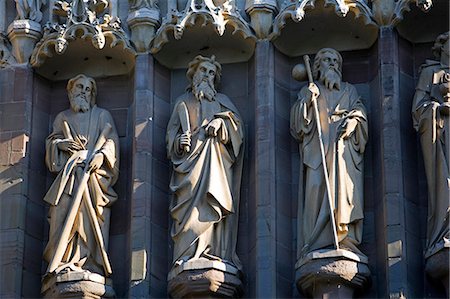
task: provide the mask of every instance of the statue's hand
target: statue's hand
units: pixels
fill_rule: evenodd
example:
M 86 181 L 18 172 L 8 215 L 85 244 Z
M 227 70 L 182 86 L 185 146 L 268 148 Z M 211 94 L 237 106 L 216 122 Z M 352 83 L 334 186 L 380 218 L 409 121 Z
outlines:
M 222 123 L 221 119 L 217 118 L 215 119 L 214 119 L 206 126 L 205 130 L 208 136 L 216 137 L 219 130 L 222 124 Z
M 80 144 L 71 139 L 63 139 L 57 143 L 57 146 L 60 150 L 72 153 L 79 151 L 83 149 Z
M 104 156 L 103 153 L 99 152 L 97 152 L 92 158 L 89 163 L 89 171 L 92 172 L 98 169 L 102 166 L 104 160 Z
M 341 133 L 340 131 L 341 138 L 346 139 L 347 139 L 352 135 L 356 128 L 358 124 L 358 123 L 357 119 L 353 118 L 347 118 L 341 128 Z
M 191 134 L 185 133 L 183 133 L 179 138 L 179 147 L 180 151 L 184 151 L 186 149 L 191 147 Z
M 317 98 L 320 94 L 320 92 L 318 86 L 314 83 L 309 83 L 308 88 L 306 91 L 306 96 L 307 102 L 310 102 L 313 98 Z
M 439 106 L 439 111 L 441 115 L 448 116 L 450 115 L 450 102 L 445 102 Z

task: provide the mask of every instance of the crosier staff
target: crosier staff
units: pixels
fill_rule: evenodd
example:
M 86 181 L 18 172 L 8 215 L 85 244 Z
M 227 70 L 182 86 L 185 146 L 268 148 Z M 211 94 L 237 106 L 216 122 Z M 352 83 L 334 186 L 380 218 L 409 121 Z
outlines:
M 317 95 L 313 92 L 311 100 L 313 104 L 318 133 L 320 147 L 322 162 L 323 170 L 325 179 L 327 194 L 328 201 L 330 212 L 330 220 L 332 228 L 334 240 L 334 244 L 337 251 L 339 248 L 334 212 L 332 201 L 331 191 L 328 174 L 328 169 L 327 169 L 325 153 L 321 127 L 320 118 L 317 102 Z M 309 84 L 314 84 L 310 64 L 310 60 L 308 55 L 304 55 L 303 57 L 308 78 Z

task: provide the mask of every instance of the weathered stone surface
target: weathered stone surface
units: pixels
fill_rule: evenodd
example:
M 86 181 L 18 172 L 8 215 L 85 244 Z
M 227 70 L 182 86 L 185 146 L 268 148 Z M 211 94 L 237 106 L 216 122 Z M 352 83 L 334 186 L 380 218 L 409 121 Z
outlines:
M 209 261 L 197 261 L 193 263 L 191 262 L 181 265 L 179 270 L 172 271 L 168 277 L 174 276 L 169 280 L 168 289 L 168 293 L 174 298 L 212 298 L 223 297 L 234 298 L 238 297 L 242 294 L 243 288 L 240 271 L 236 268 L 218 261 L 213 262 Z
M 333 250 L 324 252 L 314 252 L 306 257 L 304 261 L 299 263 L 299 267 L 296 271 L 296 280 L 297 288 L 309 296 L 316 298 L 326 298 L 325 293 L 330 298 L 353 298 L 353 291 L 362 291 L 371 285 L 370 272 L 365 257 L 359 256 L 352 253 L 346 254 L 343 253 L 344 250 L 338 251 Z
M 112 285 L 112 281 L 97 274 L 92 273 L 90 274 L 84 271 L 85 272 L 76 272 L 60 274 L 55 276 L 49 276 L 44 278 L 42 288 L 42 294 L 44 298 L 90 298 L 94 299 L 105 298 L 115 298 L 115 293 Z

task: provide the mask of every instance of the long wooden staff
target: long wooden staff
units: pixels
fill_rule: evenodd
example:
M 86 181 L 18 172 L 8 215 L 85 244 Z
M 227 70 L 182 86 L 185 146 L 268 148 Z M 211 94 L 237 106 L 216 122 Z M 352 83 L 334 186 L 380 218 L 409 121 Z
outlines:
M 322 162 L 327 192 L 327 196 L 329 205 L 330 213 L 330 220 L 332 228 L 335 248 L 338 250 L 339 248 L 339 244 L 338 240 L 335 220 L 333 206 L 332 201 L 331 190 L 329 180 L 324 147 L 322 133 L 320 118 L 317 101 L 317 97 L 313 93 L 312 99 L 315 115 L 318 133 L 321 154 Z M 303 58 L 305 63 L 305 67 L 307 72 L 308 78 L 309 83 L 313 83 L 312 74 L 310 64 L 310 60 L 308 55 L 304 55 Z
M 79 185 L 64 223 L 62 231 L 56 249 L 55 253 L 52 258 L 48 266 L 47 272 L 51 273 L 56 270 L 63 257 L 66 250 L 69 239 L 70 233 L 72 229 L 78 212 L 81 204 L 81 201 L 86 189 L 88 180 L 90 176 L 89 163 L 86 163 Z M 91 156 L 97 151 L 101 148 L 106 141 L 106 136 L 110 131 L 112 129 L 111 125 L 107 123 L 105 127 L 99 136 L 94 148 L 92 152 L 88 153 L 87 157 L 88 157 L 87 161 L 90 161 Z M 107 274 L 112 274 L 111 267 L 106 256 L 106 261 L 104 260 L 104 267 Z M 103 249 L 105 248 L 101 248 L 103 253 Z M 102 253 L 102 259 L 104 256 Z M 103 244 L 103 238 L 102 241 Z

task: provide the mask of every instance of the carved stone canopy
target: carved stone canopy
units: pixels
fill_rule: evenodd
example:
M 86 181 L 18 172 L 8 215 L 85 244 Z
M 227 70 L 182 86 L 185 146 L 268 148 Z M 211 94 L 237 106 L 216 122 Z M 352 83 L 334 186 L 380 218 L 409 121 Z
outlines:
M 406 9 L 402 16 L 402 18 L 399 22 L 396 27 L 400 35 L 411 42 L 416 43 L 433 42 L 435 37 L 436 37 L 443 32 L 449 31 L 450 7 L 450 1 L 438 1 L 434 0 L 432 7 L 424 14 L 422 9 L 411 3 Z
M 44 36 L 35 47 L 30 62 L 40 75 L 52 80 L 60 80 L 67 79 L 79 73 L 85 73 L 93 77 L 118 75 L 130 72 L 134 65 L 135 53 L 129 42 L 128 38 L 122 29 L 120 19 L 107 15 L 108 1 L 104 0 L 93 2 L 86 2 L 82 0 L 75 0 L 69 3 L 65 1 L 56 2 L 52 12 L 64 21 L 47 23 L 44 28 Z
M 242 18 L 234 0 L 220 1 L 205 1 L 187 0 L 186 7 L 182 12 L 174 11 L 170 13 L 163 21 L 161 26 L 157 32 L 151 48 L 151 53 L 163 64 L 170 68 L 180 68 L 185 67 L 190 60 L 197 55 L 210 56 L 214 54 L 222 63 L 229 63 L 242 61 L 246 61 L 252 56 L 256 42 L 256 38 L 246 21 Z
M 378 36 L 378 25 L 373 21 L 371 10 L 363 1 L 355 0 L 350 1 L 332 0 L 300 0 L 283 7 L 275 19 L 273 32 L 271 38 L 275 46 L 283 53 L 289 56 L 298 56 L 304 54 L 316 52 L 324 46 L 323 35 L 328 37 L 326 42 L 327 46 L 331 47 L 339 51 L 363 49 L 370 47 L 376 40 Z M 294 40 L 292 36 L 299 36 Z

